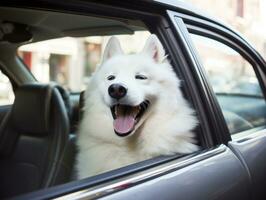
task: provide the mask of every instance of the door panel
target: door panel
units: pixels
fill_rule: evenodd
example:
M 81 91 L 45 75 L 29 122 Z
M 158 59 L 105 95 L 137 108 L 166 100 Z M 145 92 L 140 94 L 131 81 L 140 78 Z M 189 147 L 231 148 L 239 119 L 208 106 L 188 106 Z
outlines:
M 248 170 L 250 174 L 252 185 L 252 199 L 256 200 L 261 199 L 266 199 L 266 189 L 265 191 L 266 183 L 266 132 L 265 130 L 256 133 L 256 137 L 242 141 L 233 141 L 228 144 L 231 148 L 244 163 L 245 163 Z
M 241 140 L 230 142 L 229 140 L 229 146 L 232 150 L 231 154 L 235 154 L 244 169 L 242 173 L 246 173 L 246 177 L 244 185 L 247 186 L 248 194 L 244 190 L 240 190 L 236 187 L 231 187 L 231 189 L 227 190 L 228 193 L 224 192 L 222 196 L 216 198 L 229 199 L 233 197 L 237 199 L 236 193 L 240 192 L 238 195 L 245 193 L 246 197 L 240 197 L 240 199 L 265 199 L 266 191 L 265 192 L 266 180 L 266 135 L 265 131 L 258 132 L 257 127 L 261 130 L 264 123 L 263 122 L 257 126 L 252 124 L 251 128 L 244 128 L 243 130 L 248 130 L 255 136 L 253 137 L 241 137 Z M 218 38 L 217 41 L 227 41 L 228 46 L 233 47 L 234 51 L 238 52 L 245 58 L 253 58 L 248 60 L 252 64 L 251 69 L 254 67 L 256 74 L 254 77 L 260 82 L 261 90 L 258 96 L 263 100 L 264 98 L 262 93 L 264 93 L 265 87 L 261 81 L 262 74 L 257 73 L 259 71 L 258 67 L 265 67 L 264 64 L 255 63 L 261 59 L 256 57 L 257 53 L 236 36 L 232 39 L 226 37 L 230 31 L 228 28 L 225 32 L 224 28 L 214 25 L 210 22 L 206 22 L 207 27 L 202 19 L 200 24 L 197 22 L 201 20 L 193 17 L 189 18 L 189 31 L 180 18 L 176 17 L 171 11 L 170 15 L 173 23 L 177 27 L 180 22 L 184 26 L 180 28 L 183 30 L 185 40 L 189 47 L 195 61 L 195 68 L 202 70 L 203 68 L 201 60 L 188 33 L 199 34 L 206 38 L 210 37 L 213 39 Z M 221 126 L 226 127 L 219 134 L 224 136 L 222 137 L 231 139 L 227 125 L 229 124 L 225 120 L 219 102 L 209 81 L 206 73 L 199 74 L 206 82 L 205 88 L 209 93 L 204 94 L 217 103 L 213 104 L 217 107 L 213 111 L 217 117 L 222 116 L 218 121 Z M 223 185 L 235 185 L 238 179 L 231 179 L 231 182 L 223 183 Z M 227 163 L 226 159 L 219 161 L 221 166 L 232 165 L 232 163 Z M 210 61 L 213 51 L 206 52 L 206 56 Z M 221 171 L 224 175 L 224 179 L 229 180 L 227 176 L 229 175 L 228 171 Z M 237 101 L 230 105 L 233 107 L 239 106 L 239 102 Z M 252 114 L 258 114 L 257 110 L 253 109 L 249 106 L 250 111 L 255 112 Z M 222 191 L 227 191 L 222 189 L 220 185 L 211 183 L 212 186 L 220 187 Z M 232 133 L 243 134 L 237 132 L 242 131 L 242 130 L 230 131 Z M 264 120 L 265 114 L 260 117 L 256 117 L 256 122 L 258 118 Z M 234 177 L 238 172 L 235 168 L 235 172 L 231 171 Z M 223 58 L 220 58 L 220 61 L 215 64 L 222 64 Z M 264 106 L 261 112 L 265 113 Z M 220 72 L 223 73 L 228 72 L 225 70 Z M 215 69 L 218 66 L 213 65 Z M 252 55 L 248 53 L 252 51 Z M 227 57 L 232 56 L 232 53 Z M 215 48 L 220 47 L 216 45 Z M 242 62 L 243 67 L 245 63 Z M 243 109 L 244 105 L 240 108 Z M 209 30 L 208 27 L 212 27 Z M 200 47 L 198 50 L 202 50 Z M 226 140 L 224 143 L 227 144 Z M 206 196 L 207 199 L 210 199 Z M 257 95 L 251 94 L 255 96 Z
M 131 188 L 115 193 L 104 198 L 105 199 L 163 199 L 196 200 L 194 199 L 200 200 L 225 199 L 229 200 L 242 199 L 240 200 L 250 199 L 249 182 L 247 174 L 241 163 L 228 147 L 224 152 L 186 167 L 172 172 L 143 183 Z
M 207 84 L 206 88 L 212 88 L 207 95 L 216 102 L 216 107 L 221 109 L 216 109 L 215 115 L 221 115 L 227 108 L 232 108 L 232 111 L 238 111 L 238 114 L 242 117 L 235 118 L 229 117 L 224 114 L 224 119 L 221 118 L 220 122 L 230 130 L 224 131 L 220 134 L 228 135 L 233 134 L 230 138 L 234 141 L 229 141 L 228 145 L 245 168 L 249 179 L 247 179 L 250 185 L 250 199 L 266 199 L 266 153 L 265 104 L 265 83 L 261 80 L 265 80 L 266 76 L 263 72 L 266 67 L 265 64 L 253 49 L 244 41 L 228 29 L 226 31 L 224 28 L 202 20 L 198 23 L 199 19 L 195 18 L 191 18 L 188 27 L 189 33 L 186 28 L 187 36 L 190 33 L 200 35 L 205 38 L 205 45 L 209 45 L 207 39 L 212 38 L 217 44 L 212 46 L 213 48 L 225 49 L 218 44 L 219 43 L 226 46 L 231 49 L 231 54 L 228 50 L 224 51 L 231 57 L 241 55 L 243 58 L 242 62 L 236 59 L 232 64 L 233 68 L 241 62 L 243 66 L 247 66 L 246 74 L 251 75 L 251 70 L 254 70 L 252 79 L 252 83 L 256 82 L 256 86 L 253 90 L 250 83 L 247 87 L 237 85 L 238 93 L 242 88 L 243 96 L 248 96 L 249 92 L 253 92 L 249 95 L 258 98 L 257 100 L 247 100 L 244 107 L 239 98 L 233 102 L 224 101 L 225 99 L 215 93 L 217 89 L 211 81 L 207 81 L 212 73 L 203 73 L 202 77 L 206 80 Z M 225 58 L 220 56 L 216 63 L 212 62 L 214 50 L 207 50 L 204 58 L 204 52 L 198 53 L 198 51 L 204 51 L 203 46 L 195 48 L 195 43 L 190 36 L 187 41 L 190 45 L 190 50 L 198 62 L 197 67 L 201 69 L 209 64 L 213 65 L 213 68 L 217 69 L 217 65 L 224 64 Z M 219 77 L 220 77 L 230 70 L 230 66 L 227 66 L 226 69 L 220 71 Z M 240 130 L 240 125 L 243 125 L 243 121 L 248 126 Z M 230 129 L 230 124 L 233 124 L 237 129 L 234 130 Z M 233 73 L 238 73 L 240 69 L 235 69 Z M 240 78 L 234 77 L 235 81 L 240 81 Z M 234 123 L 236 118 L 240 123 Z M 239 111 L 235 109 L 239 107 Z

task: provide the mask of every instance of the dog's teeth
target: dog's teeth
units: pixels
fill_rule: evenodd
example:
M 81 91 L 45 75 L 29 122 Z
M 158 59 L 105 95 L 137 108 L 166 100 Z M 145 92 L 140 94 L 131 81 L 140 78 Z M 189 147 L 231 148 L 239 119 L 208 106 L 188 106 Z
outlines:
M 145 100 L 141 105 L 140 103 L 141 108 L 145 110 L 147 109 L 149 105 L 149 101 Z
M 143 102 L 142 106 L 144 110 L 147 108 L 146 104 L 144 103 Z
M 115 106 L 115 115 L 117 115 L 117 110 L 118 108 L 117 107 L 119 106 Z

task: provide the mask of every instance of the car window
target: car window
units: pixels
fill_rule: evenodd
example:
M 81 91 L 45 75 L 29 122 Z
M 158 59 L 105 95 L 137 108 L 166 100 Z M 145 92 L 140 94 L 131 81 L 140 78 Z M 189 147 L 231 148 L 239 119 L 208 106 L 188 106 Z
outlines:
M 178 80 L 170 64 L 165 58 L 165 52 L 157 36 L 147 31 L 137 31 L 132 35 L 99 36 L 78 38 L 72 37 L 67 37 L 43 41 L 21 46 L 18 50 L 18 54 L 38 81 L 45 83 L 55 82 L 72 92 L 78 92 L 87 88 L 86 95 L 81 97 L 81 101 L 85 101 L 85 106 L 79 105 L 82 110 L 82 117 L 78 123 L 76 145 L 79 150 L 75 158 L 76 179 L 81 179 L 96 175 L 142 161 L 163 155 L 186 154 L 199 150 L 194 132 L 197 122 L 192 109 L 185 102 L 178 87 Z M 174 127 L 158 126 L 156 131 L 167 133 L 167 141 L 163 142 L 163 147 L 152 149 L 142 148 L 142 143 L 146 142 L 152 132 L 148 133 L 149 125 L 145 126 L 146 122 L 156 123 L 158 112 L 148 118 L 146 113 L 150 112 L 157 107 L 160 105 L 166 119 L 159 121 Z M 162 90 L 166 96 L 173 97 L 165 103 L 165 99 L 158 94 L 155 90 Z M 160 145 L 156 140 L 159 135 L 153 130 L 154 145 Z M 114 153 L 113 162 L 104 161 L 109 155 Z M 151 103 L 155 97 L 157 103 L 152 108 Z M 125 53 L 126 55 L 110 59 L 116 54 L 121 55 Z M 140 137 L 142 131 L 146 133 L 144 138 Z M 167 90 L 163 89 L 165 85 L 171 88 Z M 89 77 L 95 70 L 95 76 Z M 142 156 L 135 156 L 141 152 Z M 119 142 L 121 147 L 117 149 Z M 184 108 L 179 110 L 179 106 Z M 182 123 L 183 119 L 187 123 Z
M 89 77 L 101 60 L 101 53 L 111 36 L 92 36 L 88 37 L 66 37 L 57 39 L 53 39 L 29 44 L 21 46 L 18 50 L 18 54 L 38 81 L 44 83 L 55 82 L 61 85 L 66 89 L 72 92 L 79 92 L 85 89 Z M 123 50 L 127 53 L 132 53 L 140 51 L 144 43 L 150 34 L 148 31 L 137 31 L 133 34 L 129 35 L 115 35 L 120 40 Z
M 14 99 L 14 94 L 11 83 L 8 77 L 0 71 L 0 106 L 4 105 L 8 105 L 13 103 Z
M 221 108 L 229 130 L 231 134 L 233 134 L 258 127 L 266 125 L 266 106 L 262 91 L 252 65 L 237 52 L 228 46 L 218 41 L 201 36 L 192 34 L 192 39 L 194 43 L 202 62 L 210 83 L 216 96 Z
M 62 164 L 68 166 L 62 178 L 52 171 L 55 175 L 53 181 L 59 184 L 91 177 L 88 181 L 100 183 L 103 179 L 112 181 L 121 174 L 126 174 L 164 163 L 169 160 L 176 159 L 193 153 L 202 149 L 201 144 L 198 140 L 198 129 L 199 123 L 193 107 L 182 95 L 185 86 L 181 85 L 184 81 L 176 73 L 172 66 L 171 57 L 166 55 L 167 50 L 156 34 L 148 31 L 145 23 L 139 20 L 127 21 L 104 17 L 92 17 L 84 15 L 76 15 L 50 12 L 40 13 L 47 17 L 37 25 L 39 30 L 33 33 L 33 39 L 18 48 L 17 54 L 23 62 L 27 72 L 31 72 L 38 82 L 43 83 L 57 82 L 71 93 L 65 93 L 60 87 L 59 89 L 64 98 L 68 110 L 70 126 L 69 141 L 58 143 L 58 149 L 62 147 L 67 149 L 62 154 Z M 49 130 L 53 131 L 54 117 L 55 112 L 51 112 Z M 68 133 L 66 123 L 57 120 L 56 124 Z M 47 165 L 42 166 L 43 160 L 39 166 L 43 168 L 47 166 L 46 173 L 50 168 L 49 162 L 54 160 L 51 155 L 47 160 Z M 23 15 L 28 12 L 28 18 L 41 11 L 33 11 L 23 11 Z M 15 148 L 24 141 L 24 137 L 20 137 Z M 19 159 L 21 151 L 14 151 Z M 56 154 L 52 148 L 48 155 Z M 60 168 L 61 161 L 54 166 Z M 36 137 L 33 133 L 28 137 Z M 7 171 L 13 174 L 12 169 Z M 29 164 L 33 160 L 27 160 Z M 16 193 L 16 190 L 9 193 Z M 58 112 L 58 116 L 63 113 Z M 162 132 L 165 136 L 161 137 Z

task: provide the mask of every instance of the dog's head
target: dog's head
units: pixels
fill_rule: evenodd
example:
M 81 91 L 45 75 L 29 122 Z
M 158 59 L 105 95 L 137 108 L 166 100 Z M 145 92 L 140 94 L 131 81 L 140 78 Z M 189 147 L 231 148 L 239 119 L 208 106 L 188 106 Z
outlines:
M 145 121 L 154 108 L 159 99 L 165 94 L 167 97 L 167 92 L 162 92 L 168 89 L 168 87 L 177 87 L 178 83 L 178 79 L 172 71 L 171 67 L 165 59 L 165 53 L 163 48 L 157 37 L 155 35 L 151 35 L 147 41 L 142 52 L 137 54 L 125 55 L 122 51 L 119 41 L 114 36 L 110 39 L 105 49 L 103 56 L 102 64 L 99 66 L 94 75 L 97 80 L 98 85 L 97 87 L 100 91 L 101 98 L 106 106 L 109 108 L 112 115 L 113 125 L 114 130 L 117 135 L 122 137 L 131 135 L 137 131 Z M 163 99 L 168 98 L 164 96 Z

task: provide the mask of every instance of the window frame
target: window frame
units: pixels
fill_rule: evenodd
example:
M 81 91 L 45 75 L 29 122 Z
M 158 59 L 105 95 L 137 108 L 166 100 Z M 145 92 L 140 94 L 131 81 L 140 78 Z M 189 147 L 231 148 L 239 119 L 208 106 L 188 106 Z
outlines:
M 197 91 L 200 93 L 201 103 L 203 106 L 203 110 L 201 110 L 201 113 L 204 113 L 206 117 L 205 119 L 209 125 L 211 133 L 210 134 L 215 145 L 223 144 L 227 144 L 230 140 L 230 136 L 224 133 L 229 132 L 226 125 L 222 112 L 218 106 L 218 101 L 212 95 L 212 89 L 208 83 L 204 71 L 200 66 L 201 65 L 190 37 L 189 38 L 189 33 L 184 21 L 183 14 L 177 13 L 172 11 L 168 11 L 169 16 L 171 16 L 171 20 L 177 31 L 178 32 L 183 35 L 183 42 L 186 47 L 187 48 L 183 48 L 187 53 L 190 61 L 189 66 L 190 69 L 197 86 L 196 87 Z M 203 133 L 208 135 L 210 133 Z
M 157 27 L 156 34 L 158 36 L 166 51 L 166 55 L 170 55 L 171 60 L 170 61 L 173 67 L 173 69 L 182 81 L 183 79 L 181 89 L 183 94 L 194 109 L 196 113 L 200 126 L 197 127 L 197 134 L 199 134 L 200 144 L 205 148 L 213 148 L 214 146 L 222 144 L 212 133 L 212 125 L 207 119 L 208 117 L 205 111 L 209 107 L 203 102 L 206 101 L 202 98 L 206 97 L 201 92 L 203 88 L 198 88 L 199 84 L 197 84 L 197 77 L 194 76 L 194 72 L 190 66 L 195 64 L 191 58 L 190 52 L 186 45 L 185 36 L 183 31 L 182 33 L 182 26 L 180 25 L 171 24 L 173 20 L 167 21 L 161 20 L 162 25 Z M 169 26 L 174 25 L 170 30 Z
M 260 85 L 263 95 L 265 102 L 266 100 L 266 63 L 260 55 L 242 36 L 235 32 L 229 29 L 221 24 L 216 23 L 183 14 L 179 14 L 175 16 L 183 19 L 188 36 L 187 41 L 189 43 L 190 49 L 197 63 L 197 67 L 202 73 L 200 74 L 206 83 L 205 88 L 209 91 L 208 94 L 213 101 L 216 108 L 213 112 L 218 112 L 219 124 L 224 127 L 224 132 L 219 134 L 222 134 L 224 138 L 227 138 L 228 142 L 232 140 L 237 141 L 242 141 L 256 137 L 260 137 L 258 133 L 262 130 L 266 130 L 266 126 L 256 127 L 243 132 L 235 133 L 233 137 L 229 131 L 220 106 L 211 85 L 208 80 L 208 77 L 205 72 L 204 66 L 202 65 L 201 58 L 198 54 L 193 41 L 190 34 L 198 35 L 215 41 L 223 44 L 237 52 L 253 67 L 257 79 Z

